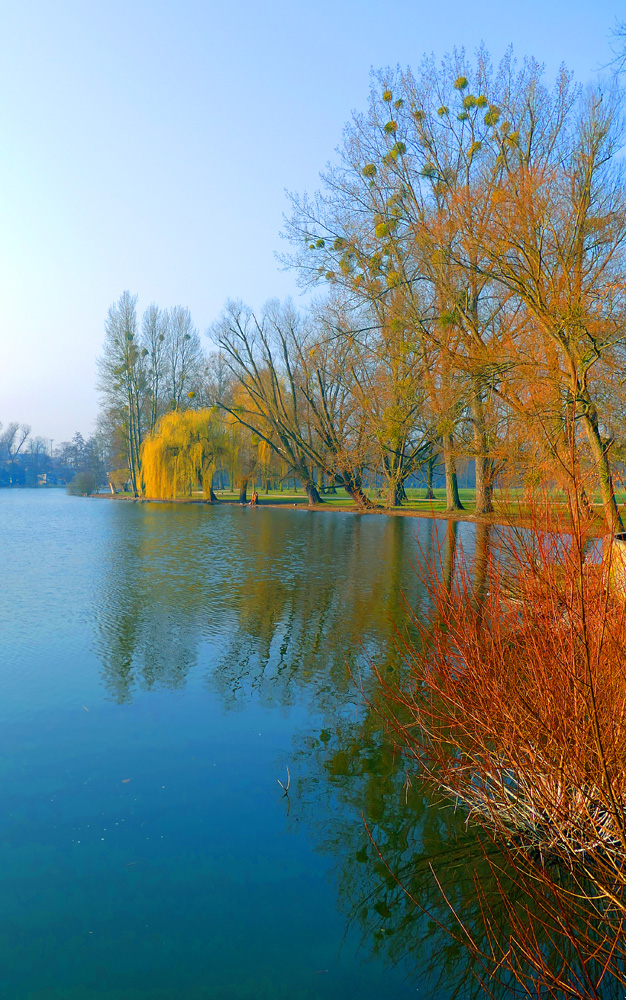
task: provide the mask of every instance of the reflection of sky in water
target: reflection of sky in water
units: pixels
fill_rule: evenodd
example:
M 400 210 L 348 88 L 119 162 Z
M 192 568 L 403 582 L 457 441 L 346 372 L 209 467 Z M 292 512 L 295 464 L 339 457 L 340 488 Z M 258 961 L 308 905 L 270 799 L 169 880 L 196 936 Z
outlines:
M 401 769 L 384 750 L 381 734 L 356 695 L 348 667 L 370 657 L 393 666 L 392 622 L 403 627 L 401 593 L 417 608 L 424 594 L 410 565 L 440 542 L 445 570 L 447 523 L 424 520 L 230 508 L 82 501 L 57 492 L 0 491 L 0 542 L 3 560 L 0 731 L 3 808 L 0 820 L 0 998 L 151 1000 L 170 998 L 370 998 L 415 996 L 417 972 L 436 954 L 435 938 L 419 918 L 401 937 L 382 901 L 346 932 L 346 919 L 382 879 L 368 855 L 361 809 L 405 862 L 420 844 L 442 844 L 440 811 L 427 811 L 419 795 L 407 806 Z M 464 523 L 456 528 L 457 544 L 471 559 L 476 529 Z M 281 799 L 277 778 L 285 782 L 287 765 L 293 777 L 289 800 Z

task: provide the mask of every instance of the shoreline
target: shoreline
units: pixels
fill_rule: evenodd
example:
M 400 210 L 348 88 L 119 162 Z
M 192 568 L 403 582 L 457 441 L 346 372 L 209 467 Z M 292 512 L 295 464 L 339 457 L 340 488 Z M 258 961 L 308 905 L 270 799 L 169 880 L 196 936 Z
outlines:
M 508 527 L 533 528 L 533 522 L 529 516 L 512 517 L 497 511 L 491 514 L 476 514 L 465 510 L 448 512 L 430 508 L 417 510 L 397 508 L 389 509 L 382 508 L 364 509 L 334 505 L 300 503 L 287 501 L 276 503 L 259 501 L 255 508 L 311 512 L 309 513 L 337 513 L 354 515 L 398 517 L 441 520 Z M 121 502 L 164 504 L 186 504 L 206 506 L 217 508 L 221 506 L 250 508 L 250 504 L 234 500 L 218 500 L 216 502 L 204 499 L 186 498 L 165 499 L 157 498 L 120 496 L 105 493 L 88 495 L 87 499 L 103 499 Z M 590 537 L 602 537 L 608 532 L 599 514 L 599 523 L 592 525 L 589 531 Z M 422 501 L 425 505 L 431 501 Z

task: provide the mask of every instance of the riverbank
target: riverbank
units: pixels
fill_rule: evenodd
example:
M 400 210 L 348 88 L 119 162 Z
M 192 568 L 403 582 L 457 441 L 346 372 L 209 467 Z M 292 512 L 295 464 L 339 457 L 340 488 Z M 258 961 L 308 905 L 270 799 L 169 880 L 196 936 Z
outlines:
M 338 496 L 329 498 L 321 504 L 309 505 L 306 497 L 301 494 L 276 495 L 272 494 L 259 497 L 258 508 L 292 510 L 316 513 L 339 513 L 369 516 L 404 517 L 422 519 L 433 519 L 489 525 L 527 527 L 536 526 L 536 518 L 532 517 L 527 505 L 511 500 L 494 499 L 495 511 L 490 514 L 480 514 L 471 509 L 475 501 L 474 490 L 462 490 L 461 498 L 465 509 L 453 511 L 445 510 L 445 490 L 435 490 L 435 501 L 409 496 L 406 506 L 390 508 L 376 507 L 360 509 L 356 507 L 349 497 Z M 224 493 L 212 502 L 200 496 L 184 497 L 169 499 L 141 497 L 135 498 L 128 494 L 93 494 L 92 498 L 120 501 L 146 503 L 249 507 L 250 505 L 241 503 L 236 494 Z M 595 511 L 595 521 L 590 530 L 590 535 L 600 537 L 607 533 L 602 509 L 599 503 Z M 554 501 L 553 507 L 562 506 L 564 516 L 566 512 L 565 506 Z

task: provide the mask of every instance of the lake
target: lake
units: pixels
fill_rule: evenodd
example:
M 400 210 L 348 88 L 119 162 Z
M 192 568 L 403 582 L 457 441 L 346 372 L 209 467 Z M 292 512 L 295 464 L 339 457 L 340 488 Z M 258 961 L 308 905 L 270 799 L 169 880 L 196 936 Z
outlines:
M 399 890 L 390 871 L 409 873 L 413 890 L 435 899 L 428 857 L 451 863 L 465 835 L 462 819 L 430 802 L 385 741 L 380 720 L 363 702 L 354 679 L 360 673 L 368 690 L 370 661 L 392 676 L 398 665 L 393 629 L 407 630 L 403 598 L 417 610 L 424 604 L 423 588 L 411 565 L 446 541 L 447 522 L 296 510 L 118 502 L 67 497 L 62 491 L 0 490 L 1 627 L 0 998 L 10 1000 L 239 1000 L 449 997 L 465 975 L 464 954 Z M 475 527 L 462 523 L 454 529 L 466 555 L 473 554 Z

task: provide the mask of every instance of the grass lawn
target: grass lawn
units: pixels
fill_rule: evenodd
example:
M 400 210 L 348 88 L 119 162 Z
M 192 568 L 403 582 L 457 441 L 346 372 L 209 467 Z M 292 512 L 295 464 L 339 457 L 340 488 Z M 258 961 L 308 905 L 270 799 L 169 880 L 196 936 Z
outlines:
M 407 488 L 407 501 L 400 507 L 390 508 L 394 511 L 400 512 L 443 513 L 446 507 L 445 488 L 434 489 L 436 500 L 425 500 L 426 489 L 422 488 Z M 303 490 L 291 491 L 259 492 L 259 504 L 308 506 L 307 497 Z M 331 509 L 355 510 L 355 504 L 345 490 L 338 488 L 336 493 L 323 495 L 324 507 Z M 467 513 L 473 513 L 475 505 L 475 489 L 460 489 L 459 494 L 463 505 Z M 237 502 L 239 493 L 215 490 L 218 499 L 228 502 Z M 385 501 L 373 490 L 366 490 L 367 495 L 375 502 L 383 506 Z M 248 499 L 252 491 L 248 490 Z
M 445 488 L 434 489 L 435 500 L 425 500 L 425 487 L 406 489 L 407 499 L 402 506 L 386 509 L 388 513 L 424 516 L 445 514 L 446 507 Z M 487 518 L 496 522 L 525 521 L 530 513 L 520 491 L 518 500 L 515 491 L 507 490 L 504 495 L 497 489 L 494 494 L 494 514 Z M 294 507 L 308 507 L 307 497 L 304 490 L 259 491 L 259 505 Z M 355 505 L 345 490 L 338 488 L 336 494 L 324 494 L 324 505 L 315 509 L 355 511 Z M 475 489 L 459 488 L 459 494 L 464 510 L 453 516 L 463 519 L 475 515 Z M 238 492 L 227 490 L 215 490 L 218 500 L 227 503 L 238 503 L 239 496 Z M 598 532 L 604 532 L 604 524 L 599 496 L 592 498 L 597 511 Z M 198 502 L 204 499 L 202 492 L 198 490 L 191 496 L 177 498 L 178 502 Z M 383 508 L 384 501 L 373 489 L 366 492 L 371 499 L 381 505 L 379 512 L 385 512 Z M 619 504 L 626 504 L 626 490 L 616 494 Z M 130 493 L 118 493 L 115 498 L 130 499 Z M 248 501 L 253 491 L 248 488 Z M 558 503 L 556 496 L 553 502 Z

